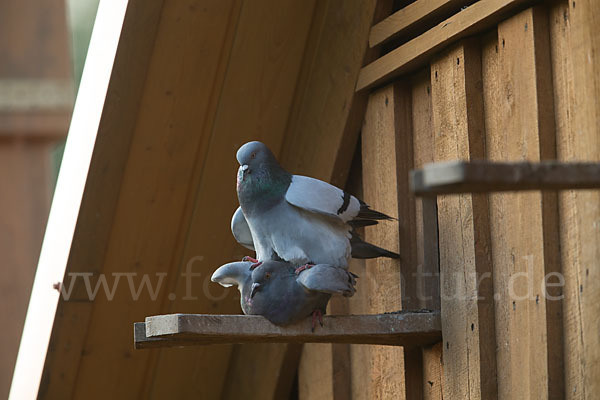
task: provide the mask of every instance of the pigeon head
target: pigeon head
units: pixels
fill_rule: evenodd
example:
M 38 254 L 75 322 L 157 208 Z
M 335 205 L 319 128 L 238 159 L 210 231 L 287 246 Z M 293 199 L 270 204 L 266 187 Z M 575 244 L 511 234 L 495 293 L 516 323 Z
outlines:
M 265 165 L 278 164 L 273 154 L 266 145 L 258 141 L 253 141 L 247 143 L 240 147 L 236 155 L 238 162 L 245 172 L 250 172 L 260 166 Z
M 291 181 L 291 175 L 281 167 L 270 150 L 263 143 L 256 141 L 245 143 L 238 151 L 236 157 L 240 165 L 237 177 L 237 190 L 240 203 L 244 213 L 252 213 L 253 208 L 270 207 L 283 197 Z
M 252 298 L 257 292 L 267 290 L 271 284 L 277 285 L 277 281 L 280 281 L 293 275 L 294 269 L 284 263 L 275 261 L 266 261 L 252 272 L 252 284 L 250 297 Z

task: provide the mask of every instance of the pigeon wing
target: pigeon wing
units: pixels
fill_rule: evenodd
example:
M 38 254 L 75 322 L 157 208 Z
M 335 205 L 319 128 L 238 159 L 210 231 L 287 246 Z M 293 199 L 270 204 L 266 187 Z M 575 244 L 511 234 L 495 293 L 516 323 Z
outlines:
M 238 243 L 247 248 L 254 251 L 255 250 L 253 238 L 248 224 L 244 214 L 243 213 L 241 207 L 238 207 L 234 213 L 231 222 L 231 230 L 234 237 Z
M 357 198 L 338 188 L 330 184 L 320 180 L 304 176 L 294 175 L 285 196 L 287 202 L 297 207 L 313 212 L 322 214 L 340 219 L 345 223 L 350 221 L 357 217 L 361 210 L 361 203 Z

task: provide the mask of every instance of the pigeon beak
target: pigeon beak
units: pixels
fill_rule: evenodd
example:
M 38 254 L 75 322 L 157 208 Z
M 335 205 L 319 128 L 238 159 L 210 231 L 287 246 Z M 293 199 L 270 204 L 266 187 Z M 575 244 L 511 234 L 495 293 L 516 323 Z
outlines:
M 245 164 L 241 166 L 242 173 L 243 171 L 244 173 L 249 169 L 249 165 Z
M 250 298 L 253 298 L 256 293 L 257 292 L 261 289 L 262 285 L 259 283 L 253 283 L 251 289 Z

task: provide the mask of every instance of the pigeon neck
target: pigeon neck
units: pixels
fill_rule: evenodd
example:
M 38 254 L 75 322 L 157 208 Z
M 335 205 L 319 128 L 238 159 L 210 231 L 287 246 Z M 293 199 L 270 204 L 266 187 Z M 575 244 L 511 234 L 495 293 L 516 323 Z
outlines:
M 291 182 L 291 175 L 278 165 L 267 168 L 260 168 L 250 172 L 249 174 L 245 175 L 243 179 L 238 186 L 238 196 L 241 207 L 245 214 L 251 214 L 258 210 L 272 207 L 282 199 L 286 192 Z

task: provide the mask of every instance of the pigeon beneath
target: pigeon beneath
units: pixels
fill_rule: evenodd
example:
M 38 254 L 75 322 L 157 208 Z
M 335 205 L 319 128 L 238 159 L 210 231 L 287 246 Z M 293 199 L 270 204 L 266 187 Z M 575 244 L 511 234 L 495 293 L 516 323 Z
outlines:
M 379 220 L 389 220 L 394 218 L 380 212 L 370 209 L 368 205 L 350 194 L 328 183 L 309 177 L 290 174 L 281 167 L 270 150 L 262 142 L 255 141 L 244 144 L 235 155 L 240 165 L 237 177 L 237 191 L 240 207 L 234 214 L 232 221 L 232 231 L 236 240 L 246 247 L 256 249 L 257 260 L 248 257 L 244 259 L 253 261 L 252 268 L 267 260 L 282 260 L 309 268 L 315 264 L 328 264 L 347 268 L 349 258 L 371 258 L 380 257 L 399 258 L 398 254 L 365 242 L 354 232 L 354 228 L 377 224 Z
M 226 287 L 237 286 L 241 296 L 240 301 L 243 312 L 247 315 L 259 315 L 263 316 L 276 325 L 287 325 L 292 324 L 312 315 L 312 326 L 313 332 L 317 321 L 322 325 L 322 317 L 331 296 L 337 294 L 349 297 L 355 293 L 356 276 L 345 269 L 325 264 L 318 264 L 309 269 L 296 273 L 296 269 L 292 264 L 279 261 L 265 261 L 260 268 L 251 271 L 249 267 L 251 262 L 242 261 L 229 263 L 222 266 L 213 273 L 211 280 Z

